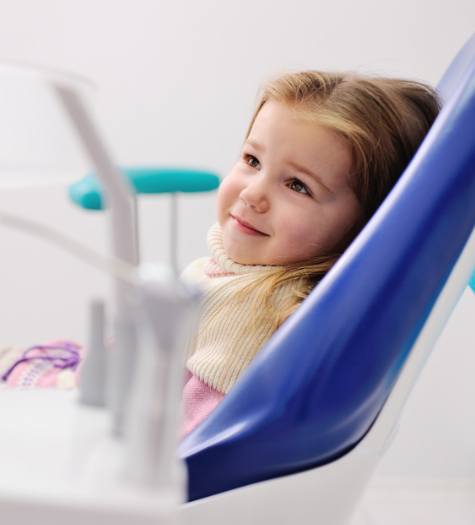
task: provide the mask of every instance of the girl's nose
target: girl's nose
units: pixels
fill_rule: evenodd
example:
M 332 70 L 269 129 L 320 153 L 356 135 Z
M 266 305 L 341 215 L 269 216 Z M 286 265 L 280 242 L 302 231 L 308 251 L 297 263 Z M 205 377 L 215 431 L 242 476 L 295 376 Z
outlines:
M 261 213 L 265 213 L 269 208 L 269 200 L 268 189 L 266 187 L 262 176 L 258 181 L 255 180 L 249 184 L 241 191 L 240 195 L 240 199 L 248 206 L 255 209 L 256 212 Z

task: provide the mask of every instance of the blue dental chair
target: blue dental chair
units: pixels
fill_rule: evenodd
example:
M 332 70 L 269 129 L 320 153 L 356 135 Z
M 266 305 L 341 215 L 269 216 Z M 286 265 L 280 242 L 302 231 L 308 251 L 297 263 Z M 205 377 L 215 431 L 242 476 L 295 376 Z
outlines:
M 438 86 L 444 106 L 433 127 L 398 183 L 376 214 L 330 272 L 300 307 L 263 348 L 247 372 L 214 413 L 182 442 L 179 453 L 187 462 L 189 477 L 189 500 L 196 500 L 248 485 L 321 467 L 335 465 L 353 450 L 364 446 L 364 441 L 385 411 L 400 377 L 406 392 L 397 392 L 400 399 L 394 421 L 416 376 L 411 368 L 412 380 L 403 381 L 410 355 L 420 341 L 424 330 L 463 252 L 466 266 L 456 269 L 461 281 L 452 285 L 452 297 L 446 300 L 445 312 L 431 329 L 435 338 L 470 278 L 475 264 L 474 230 L 475 222 L 475 34 L 460 52 Z M 434 341 L 426 343 L 419 360 L 419 371 Z
M 437 87 L 445 106 L 409 166 L 382 206 L 334 267 L 289 320 L 274 335 L 220 406 L 182 442 L 179 451 L 188 469 L 188 502 L 183 510 L 192 523 L 206 522 L 213 511 L 227 517 L 228 523 L 275 522 L 288 512 L 294 523 L 303 523 L 310 504 L 313 522 L 337 524 L 346 523 L 374 469 L 394 435 L 403 405 L 454 305 L 470 279 L 475 265 L 475 35 L 458 54 Z

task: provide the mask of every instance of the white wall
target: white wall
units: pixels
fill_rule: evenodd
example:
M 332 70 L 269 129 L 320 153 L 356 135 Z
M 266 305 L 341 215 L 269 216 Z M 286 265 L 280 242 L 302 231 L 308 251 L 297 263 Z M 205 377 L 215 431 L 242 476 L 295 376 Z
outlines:
M 240 0 L 235 2 L 212 0 L 84 0 L 76 2 L 61 0 L 0 0 L 0 59 L 27 61 L 75 71 L 93 79 L 98 86 L 97 109 L 117 160 L 124 164 L 184 165 L 206 167 L 225 174 L 237 154 L 260 85 L 270 76 L 286 70 L 303 68 L 344 69 L 418 78 L 435 84 L 453 56 L 473 30 L 475 3 L 471 0 L 444 1 L 406 0 L 383 2 L 376 0 L 321 2 L 309 0 Z M 474 294 L 465 293 L 413 393 L 401 424 L 401 432 L 379 470 L 383 475 L 475 477 L 475 420 L 470 402 L 475 396 L 472 374 L 475 369 Z M 3 229 L 0 286 L 0 344 L 27 344 L 61 336 L 85 341 L 85 304 L 92 295 L 108 293 L 107 279 L 54 247 Z M 0 208 L 35 217 L 60 228 L 103 252 L 107 251 L 105 216 L 84 214 L 66 201 L 63 187 L 0 191 Z M 214 219 L 214 194 L 206 196 L 188 196 L 181 198 L 180 255 L 181 266 L 206 252 L 205 233 Z M 148 198 L 141 203 L 143 255 L 146 260 L 166 260 L 168 199 Z

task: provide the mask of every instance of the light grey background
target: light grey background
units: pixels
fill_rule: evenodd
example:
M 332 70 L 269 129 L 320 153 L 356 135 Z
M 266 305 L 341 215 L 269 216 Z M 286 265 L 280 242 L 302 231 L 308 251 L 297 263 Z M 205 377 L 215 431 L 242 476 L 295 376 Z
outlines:
M 471 0 L 436 1 L 420 0 L 381 1 L 371 0 L 329 2 L 257 0 L 221 1 L 84 0 L 77 2 L 62 0 L 0 0 L 0 59 L 24 61 L 74 71 L 92 79 L 98 87 L 95 99 L 99 118 L 116 159 L 123 164 L 149 164 L 193 166 L 214 169 L 224 175 L 236 157 L 261 84 L 275 73 L 305 68 L 354 70 L 420 79 L 435 84 L 454 55 L 474 29 L 475 3 Z M 475 417 L 473 412 L 475 357 L 474 315 L 475 294 L 466 291 L 413 392 L 402 420 L 400 434 L 380 466 L 381 476 L 437 477 L 475 477 Z M 61 337 L 85 341 L 86 302 L 92 297 L 109 293 L 108 279 L 63 252 L 38 240 L 1 229 L 0 234 L 2 250 L 0 281 L 0 344 L 24 345 Z M 0 209 L 14 211 L 58 227 L 105 254 L 108 250 L 105 215 L 86 214 L 66 202 L 65 188 L 57 185 L 43 188 L 0 191 Z M 185 197 L 180 199 L 180 266 L 206 253 L 205 234 L 214 219 L 215 194 Z M 140 205 L 142 253 L 146 261 L 166 261 L 168 241 L 168 198 L 144 198 Z

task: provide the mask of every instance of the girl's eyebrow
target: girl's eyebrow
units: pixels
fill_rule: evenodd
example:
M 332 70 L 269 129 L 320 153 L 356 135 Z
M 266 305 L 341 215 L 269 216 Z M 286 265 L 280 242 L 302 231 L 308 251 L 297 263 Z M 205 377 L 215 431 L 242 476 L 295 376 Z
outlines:
M 257 150 L 263 152 L 265 152 L 265 147 L 261 144 L 253 140 L 247 139 L 245 143 L 248 144 L 253 147 Z
M 299 165 L 292 161 L 288 161 L 287 164 L 298 172 L 303 173 L 307 175 L 312 178 L 319 184 L 327 191 L 332 194 L 335 193 L 325 185 L 321 177 L 315 173 L 304 167 Z M 250 145 L 258 151 L 265 152 L 265 146 L 251 139 L 247 139 L 245 143 Z
M 299 172 L 307 175 L 315 180 L 328 191 L 328 192 L 333 194 L 333 191 L 325 185 L 321 177 L 317 174 L 304 167 L 299 165 L 296 163 L 292 161 L 288 161 L 287 164 Z

